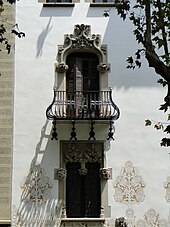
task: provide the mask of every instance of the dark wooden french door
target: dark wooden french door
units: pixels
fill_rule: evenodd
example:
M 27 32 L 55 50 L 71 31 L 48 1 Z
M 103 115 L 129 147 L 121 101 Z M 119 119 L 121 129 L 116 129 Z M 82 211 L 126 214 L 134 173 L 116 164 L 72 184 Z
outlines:
M 87 174 L 85 175 L 80 175 L 79 170 L 81 167 L 80 163 L 76 162 L 78 163 L 67 163 L 66 167 L 67 171 L 66 186 L 66 209 L 67 217 L 70 218 L 79 218 L 84 217 L 95 218 L 100 217 L 101 197 L 100 177 L 99 176 L 100 164 L 96 162 L 97 163 L 87 163 L 85 166 L 87 170 Z

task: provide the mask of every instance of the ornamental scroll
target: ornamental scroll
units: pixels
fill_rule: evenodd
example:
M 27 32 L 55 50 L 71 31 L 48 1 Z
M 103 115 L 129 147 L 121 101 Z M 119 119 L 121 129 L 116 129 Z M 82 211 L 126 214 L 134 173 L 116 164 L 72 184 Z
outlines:
M 68 53 L 76 51 L 88 51 L 98 53 L 98 54 L 101 58 L 102 64 L 97 67 L 99 67 L 99 71 L 101 70 L 103 71 L 104 69 L 104 72 L 109 70 L 110 66 L 106 63 L 107 61 L 107 46 L 102 44 L 101 46 L 101 35 L 97 34 L 91 34 L 91 26 L 89 25 L 82 24 L 78 24 L 74 26 L 74 30 L 73 34 L 65 34 L 64 40 L 64 44 L 58 46 L 58 56 L 57 58 L 58 62 L 63 64 L 65 61 L 68 54 Z M 61 70 L 61 69 L 62 68 L 58 69 Z

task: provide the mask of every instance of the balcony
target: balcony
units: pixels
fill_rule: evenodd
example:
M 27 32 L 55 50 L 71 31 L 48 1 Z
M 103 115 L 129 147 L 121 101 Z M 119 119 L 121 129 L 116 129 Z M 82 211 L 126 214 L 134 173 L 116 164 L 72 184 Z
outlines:
M 52 120 L 102 120 L 100 121 L 107 120 L 113 120 L 113 121 L 118 119 L 120 114 L 118 107 L 115 104 L 112 99 L 112 91 L 111 89 L 107 91 L 90 91 L 84 92 L 80 91 L 76 91 L 72 93 L 65 91 L 55 91 L 54 89 L 54 97 L 52 102 L 50 106 L 47 108 L 46 113 L 47 119 Z

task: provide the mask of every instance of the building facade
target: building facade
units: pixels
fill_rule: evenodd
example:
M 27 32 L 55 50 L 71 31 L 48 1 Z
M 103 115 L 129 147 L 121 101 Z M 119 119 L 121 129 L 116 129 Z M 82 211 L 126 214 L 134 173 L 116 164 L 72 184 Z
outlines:
M 27 36 L 21 40 L 16 38 L 15 51 L 14 109 L 13 150 L 11 222 L 12 226 L 66 226 L 91 226 L 95 227 L 104 226 L 115 226 L 116 218 L 125 217 L 128 226 L 170 226 L 169 199 L 169 153 L 159 145 L 162 135 L 153 129 L 145 127 L 145 119 L 150 118 L 156 121 L 161 121 L 164 116 L 157 110 L 164 96 L 163 90 L 156 85 L 156 77 L 153 70 L 148 68 L 145 61 L 140 71 L 127 71 L 125 59 L 137 48 L 129 22 L 122 22 L 116 14 L 113 2 L 65 1 L 58 2 L 54 1 L 23 0 L 16 3 L 16 21 Z M 108 10 L 110 17 L 104 17 L 103 15 L 104 10 Z

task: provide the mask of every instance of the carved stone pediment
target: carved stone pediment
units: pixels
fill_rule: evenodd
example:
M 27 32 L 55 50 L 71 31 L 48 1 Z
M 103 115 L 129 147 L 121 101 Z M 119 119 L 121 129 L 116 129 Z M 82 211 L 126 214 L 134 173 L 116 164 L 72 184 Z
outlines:
M 74 26 L 74 30 L 73 34 L 65 34 L 64 39 L 64 44 L 58 46 L 58 62 L 65 62 L 65 57 L 69 54 L 67 53 L 78 51 L 87 51 L 99 53 L 97 54 L 100 55 L 103 60 L 103 62 L 106 62 L 106 56 L 107 50 L 106 45 L 101 45 L 101 35 L 97 34 L 91 34 L 91 26 L 89 25 L 82 24 L 78 24 Z M 107 69 L 103 69 L 104 64 L 99 67 L 100 70 L 104 70 L 108 71 L 109 70 L 109 66 L 107 64 Z
M 74 48 L 89 48 L 98 47 L 100 43 L 101 38 L 99 34 L 95 35 L 96 34 L 91 35 L 91 27 L 90 25 L 86 25 L 82 24 L 80 25 L 76 24 L 74 30 L 74 34 L 68 35 L 70 34 L 65 35 L 65 40 L 64 44 L 68 46 L 71 45 L 73 49 Z

